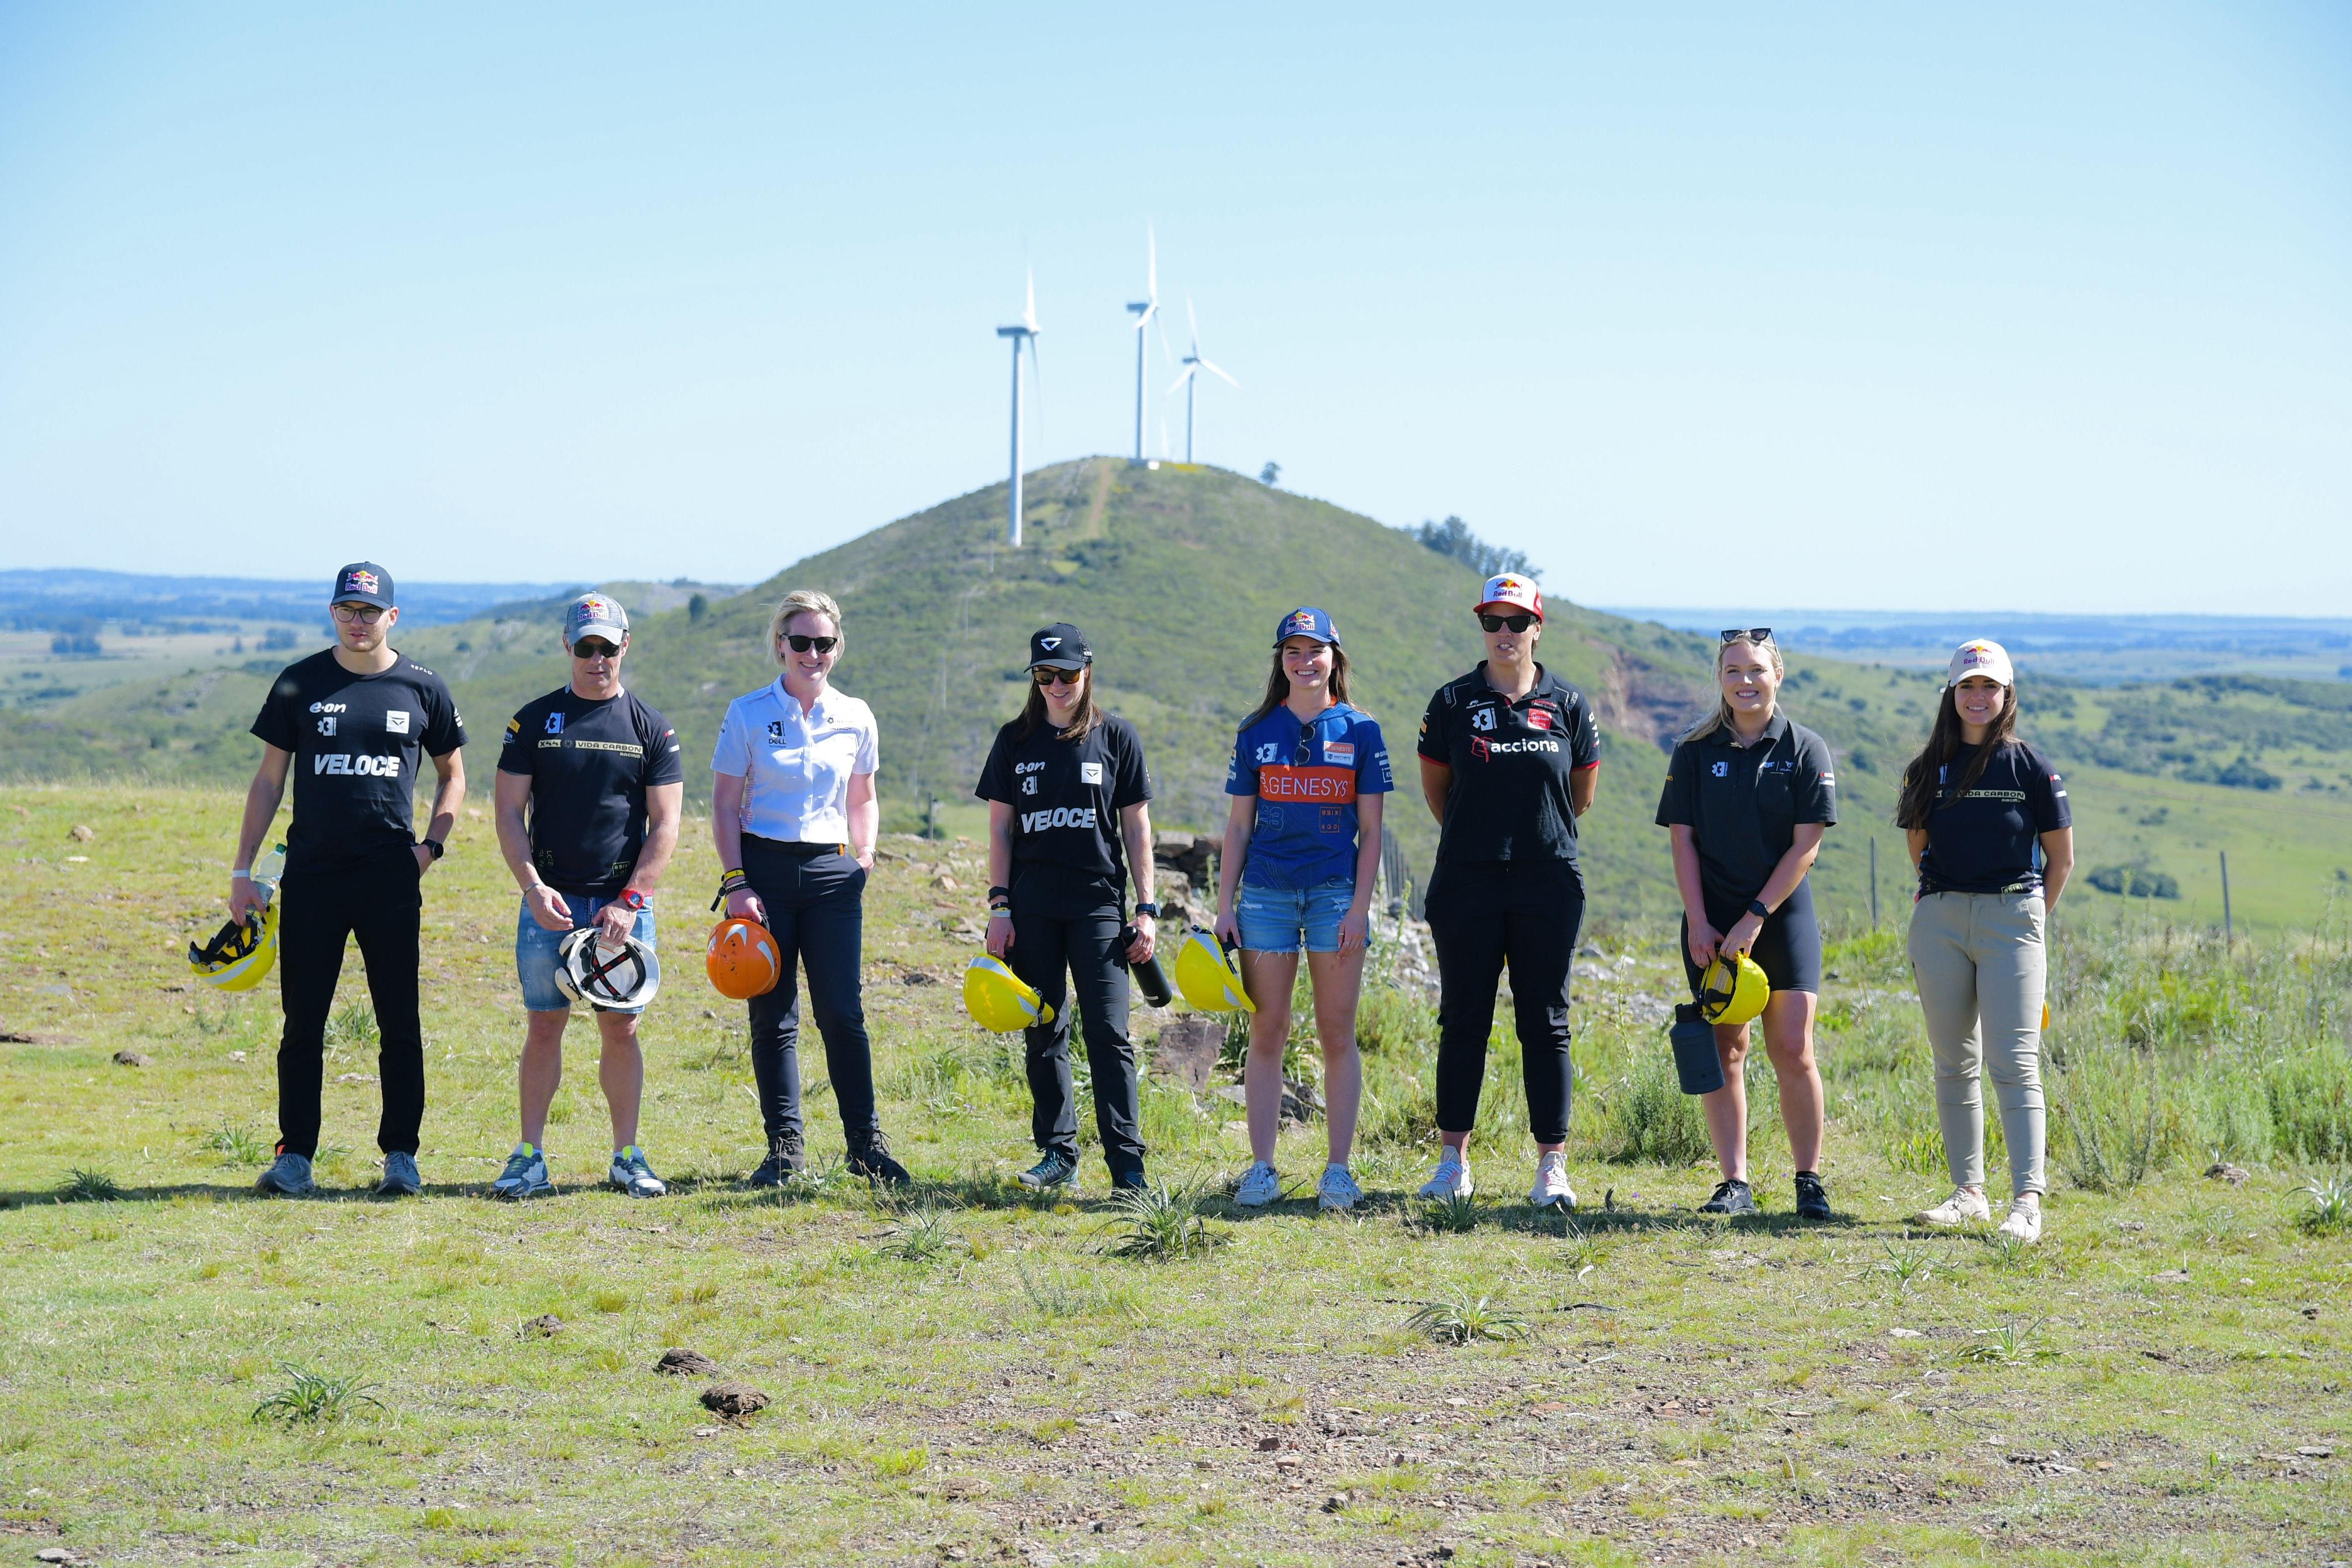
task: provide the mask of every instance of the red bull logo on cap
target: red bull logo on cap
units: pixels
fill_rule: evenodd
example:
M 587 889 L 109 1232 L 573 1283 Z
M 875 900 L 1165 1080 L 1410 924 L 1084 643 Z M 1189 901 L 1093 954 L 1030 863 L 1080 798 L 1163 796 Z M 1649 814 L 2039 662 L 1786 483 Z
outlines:
M 375 594 L 380 592 L 379 577 L 373 573 L 355 570 L 346 574 L 345 592 Z
M 1312 633 L 1316 628 L 1316 617 L 1310 610 L 1302 609 L 1294 612 L 1286 621 L 1284 630 L 1286 635 L 1296 633 Z

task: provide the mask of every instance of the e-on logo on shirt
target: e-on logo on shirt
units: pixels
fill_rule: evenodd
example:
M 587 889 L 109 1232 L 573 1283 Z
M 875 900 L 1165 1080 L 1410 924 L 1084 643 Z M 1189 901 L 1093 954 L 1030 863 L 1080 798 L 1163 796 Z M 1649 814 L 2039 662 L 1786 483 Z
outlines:
M 1093 830 L 1097 827 L 1097 814 L 1095 808 L 1055 807 L 1052 809 L 1023 813 L 1020 817 L 1021 830 L 1026 833 L 1066 827 Z

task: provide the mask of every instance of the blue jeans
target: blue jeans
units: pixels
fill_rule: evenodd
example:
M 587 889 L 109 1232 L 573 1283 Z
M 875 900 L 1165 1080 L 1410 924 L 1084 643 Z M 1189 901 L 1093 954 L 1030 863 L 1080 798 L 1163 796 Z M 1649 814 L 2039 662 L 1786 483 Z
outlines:
M 1235 914 L 1241 948 L 1251 952 L 1297 954 L 1301 949 L 1302 934 L 1306 951 L 1312 952 L 1339 952 L 1339 926 L 1352 901 L 1355 889 L 1351 878 L 1335 878 L 1306 889 L 1276 889 L 1253 885 L 1245 878 L 1236 894 Z
M 546 930 L 535 920 L 526 899 L 519 913 L 515 950 L 516 965 L 525 1007 L 531 1012 L 569 1011 L 572 1004 L 558 985 L 559 946 L 569 931 Z M 596 911 L 611 900 L 561 893 L 575 929 L 589 924 Z M 652 910 L 639 912 L 633 935 L 651 951 L 656 942 L 656 922 Z M 594 1011 L 641 1014 L 644 1008 L 599 1008 Z M 653 960 L 655 975 L 658 977 L 658 958 Z

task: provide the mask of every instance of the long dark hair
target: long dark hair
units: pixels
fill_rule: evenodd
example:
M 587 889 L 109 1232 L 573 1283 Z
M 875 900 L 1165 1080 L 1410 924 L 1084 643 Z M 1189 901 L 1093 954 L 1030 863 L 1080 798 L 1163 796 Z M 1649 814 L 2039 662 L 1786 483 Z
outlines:
M 2016 687 L 2006 688 L 2002 710 L 1989 725 L 1986 740 L 1960 779 L 1945 787 L 1940 772 L 1964 742 L 1962 724 L 1957 714 L 1956 688 L 1944 689 L 1927 744 L 1906 767 L 1898 798 L 1895 824 L 1906 829 L 1925 829 L 1940 795 L 1957 800 L 1975 786 L 1994 754 L 2013 741 L 2019 703 Z
M 1103 721 L 1104 715 L 1095 702 L 1091 665 L 1081 672 L 1079 702 L 1072 722 L 1055 732 L 1058 739 L 1072 742 L 1083 739 Z M 1030 687 L 1015 735 L 1016 741 L 1025 741 L 1040 728 L 1051 724 L 1043 688 L 1035 684 L 1032 674 Z
M 1257 722 L 1286 701 L 1291 690 L 1290 683 L 1283 669 L 1281 647 L 1277 644 L 1273 653 L 1268 679 L 1261 702 L 1242 722 L 1240 727 L 1244 729 Z M 1349 700 L 1348 686 L 1349 661 L 1343 648 L 1336 642 L 1328 645 L 1333 655 L 1331 671 L 1326 687 L 1337 702 L 1344 703 Z

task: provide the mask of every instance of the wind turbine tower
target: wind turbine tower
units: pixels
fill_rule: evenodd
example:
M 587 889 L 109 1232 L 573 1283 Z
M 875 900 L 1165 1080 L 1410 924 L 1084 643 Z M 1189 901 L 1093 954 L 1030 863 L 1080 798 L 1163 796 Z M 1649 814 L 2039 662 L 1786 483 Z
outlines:
M 1193 464 L 1194 405 L 1198 373 L 1202 370 L 1211 372 L 1238 388 L 1238 382 L 1226 372 L 1201 356 L 1196 320 L 1191 297 L 1187 295 L 1187 313 L 1192 350 L 1182 360 L 1183 371 L 1169 389 L 1171 394 L 1179 385 L 1185 389 L 1187 400 L 1187 437 L 1185 448 L 1185 461 L 1188 466 Z
M 1008 542 L 1015 550 L 1022 544 L 1024 510 L 1023 413 L 1021 363 L 1024 343 L 1028 348 L 1034 375 L 1039 373 L 1035 340 L 1039 333 L 1036 316 L 1033 271 L 1029 276 L 1024 315 L 1019 324 L 997 327 L 996 335 L 1012 342 L 1012 376 Z M 1042 401 L 1042 379 L 1039 374 L 1039 393 Z
M 1133 464 L 1141 464 L 1144 460 L 1145 408 L 1145 365 L 1147 330 L 1158 313 L 1156 267 L 1156 237 L 1151 226 L 1147 224 L 1148 275 L 1147 297 L 1144 300 L 1129 302 L 1126 308 L 1136 315 L 1137 359 Z

